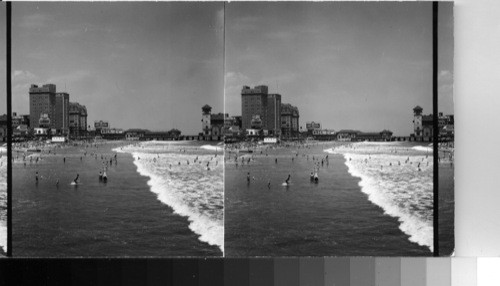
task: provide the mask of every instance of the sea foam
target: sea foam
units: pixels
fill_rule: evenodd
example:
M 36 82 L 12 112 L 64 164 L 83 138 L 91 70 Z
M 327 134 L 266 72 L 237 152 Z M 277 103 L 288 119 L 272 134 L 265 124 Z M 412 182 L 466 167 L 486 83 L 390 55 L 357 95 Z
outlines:
M 325 150 L 325 152 L 343 155 L 350 174 L 361 179 L 359 183 L 361 189 L 372 203 L 381 207 L 387 215 L 397 218 L 400 223 L 400 229 L 409 236 L 409 240 L 422 246 L 426 246 L 433 252 L 433 170 L 432 157 L 422 152 L 428 150 L 404 147 L 399 144 L 382 144 L 357 143 L 349 145 Z
M 115 151 L 131 153 L 139 174 L 150 178 L 148 182 L 151 191 L 157 195 L 159 201 L 171 207 L 176 214 L 187 217 L 190 229 L 199 236 L 199 240 L 219 247 L 223 252 L 224 238 L 223 207 L 223 157 L 205 153 L 192 146 L 175 146 L 175 151 L 161 143 L 157 144 L 149 142 L 138 145 L 115 149 Z
M 433 149 L 432 147 L 424 146 L 415 146 L 411 148 L 418 151 L 420 151 L 427 152 L 432 154 L 433 153 Z
M 217 151 L 222 151 L 223 149 L 223 148 L 219 146 L 208 145 L 204 145 L 199 148 L 201 148 L 206 150 Z

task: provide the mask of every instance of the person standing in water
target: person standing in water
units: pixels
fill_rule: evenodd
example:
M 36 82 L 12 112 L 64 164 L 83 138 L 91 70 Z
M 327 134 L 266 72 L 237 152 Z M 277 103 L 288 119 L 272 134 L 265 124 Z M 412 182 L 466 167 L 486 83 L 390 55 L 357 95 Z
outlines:
M 36 182 L 37 184 L 39 179 L 38 176 L 38 172 L 36 172 L 36 178 L 35 176 Z

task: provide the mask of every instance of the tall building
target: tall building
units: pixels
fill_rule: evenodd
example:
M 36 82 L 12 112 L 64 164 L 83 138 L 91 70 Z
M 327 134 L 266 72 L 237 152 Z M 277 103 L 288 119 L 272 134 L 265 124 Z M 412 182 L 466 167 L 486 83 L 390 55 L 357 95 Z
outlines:
M 59 131 L 57 132 L 65 135 L 69 134 L 69 94 L 65 92 L 60 92 L 55 94 L 55 109 L 54 128 Z
M 292 136 L 294 137 L 298 137 L 300 132 L 299 131 L 299 127 L 300 125 L 299 120 L 300 114 L 299 116 L 299 111 L 297 107 L 293 106 L 292 113 Z
M 69 102 L 69 133 L 73 136 L 77 137 L 84 136 L 87 130 L 87 111 L 86 107 L 77 103 Z
M 29 90 L 30 114 L 30 120 L 31 128 L 39 128 L 42 120 L 42 125 L 46 125 L 49 120 L 50 122 L 49 128 L 55 128 L 56 106 L 56 86 L 53 84 L 46 84 L 40 87 L 36 85 L 32 84 Z
M 281 134 L 281 94 L 268 94 L 267 99 L 267 118 L 266 127 L 269 132 L 269 135 L 274 135 L 276 136 Z
M 80 125 L 80 131 L 84 133 L 85 135 L 88 130 L 87 126 L 87 110 L 85 105 L 80 105 L 80 122 L 79 127 Z
M 285 104 L 281 103 L 281 132 L 284 137 L 295 137 L 299 135 L 299 113 L 298 108 L 289 104 Z
M 248 86 L 244 86 L 241 92 L 242 98 L 242 129 L 247 129 L 251 128 L 252 119 L 257 115 L 263 123 L 263 128 L 266 129 L 267 127 L 267 123 L 268 87 L 263 85 L 257 86 L 252 89 Z

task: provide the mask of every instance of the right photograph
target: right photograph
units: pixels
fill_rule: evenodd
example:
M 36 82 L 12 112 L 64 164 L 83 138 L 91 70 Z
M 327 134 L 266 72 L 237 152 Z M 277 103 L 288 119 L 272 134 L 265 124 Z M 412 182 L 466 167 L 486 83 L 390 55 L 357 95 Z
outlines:
M 243 3 L 232 2 L 225 5 L 225 105 L 226 120 L 224 180 L 225 184 L 225 221 L 224 256 L 229 257 L 252 256 L 413 256 L 452 255 L 454 247 L 454 179 L 453 51 L 453 3 L 438 3 L 438 115 L 433 113 L 433 4 L 429 2 Z M 438 195 L 438 224 L 434 223 L 435 191 Z M 435 225 L 439 225 L 439 251 L 435 250 Z M 434 152 L 434 135 L 439 134 L 438 152 Z M 435 180 L 435 167 L 439 170 L 439 178 Z M 436 154 L 439 166 L 434 165 Z

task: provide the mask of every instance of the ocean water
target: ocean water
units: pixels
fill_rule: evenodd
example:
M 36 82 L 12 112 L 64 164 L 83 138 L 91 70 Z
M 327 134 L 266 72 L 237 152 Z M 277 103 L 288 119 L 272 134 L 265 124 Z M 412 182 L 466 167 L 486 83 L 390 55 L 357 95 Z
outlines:
M 131 153 L 139 174 L 150 178 L 148 184 L 152 192 L 156 194 L 159 201 L 171 207 L 175 213 L 188 218 L 189 222 L 189 227 L 192 231 L 200 236 L 200 240 L 209 244 L 217 246 L 223 251 L 224 238 L 223 219 L 223 148 L 211 145 L 187 144 L 177 144 L 170 142 L 153 141 L 114 149 L 113 151 Z
M 409 236 L 409 240 L 427 248 L 433 251 L 433 163 L 432 148 L 425 146 L 411 146 L 398 142 L 361 142 L 324 150 L 332 154 L 343 154 L 350 174 L 361 179 L 359 183 L 362 192 L 368 195 L 370 201 L 383 209 L 385 214 L 397 218 L 400 223 L 400 229 Z
M 217 191 L 222 202 L 222 188 L 217 189 L 217 185 L 222 186 L 222 167 L 215 168 L 215 155 L 223 152 L 200 148 L 207 143 L 197 142 L 179 142 L 163 145 L 165 150 L 159 150 L 162 143 L 141 143 L 130 146 L 130 142 L 101 142 L 93 145 L 85 144 L 60 146 L 56 145 L 39 146 L 43 152 L 31 153 L 19 145 L 14 152 L 13 184 L 13 255 L 36 257 L 86 257 L 125 256 L 129 257 L 190 256 L 221 256 L 221 238 L 215 230 L 219 231 L 217 223 L 222 224 L 222 204 L 216 204 Z M 202 175 L 196 173 L 185 160 L 174 166 L 181 158 L 185 159 L 187 155 L 197 157 L 206 165 L 209 160 L 211 170 L 204 170 L 204 174 L 214 173 L 211 178 L 221 178 L 212 186 L 214 194 L 205 193 L 195 194 L 198 190 L 198 180 Z M 105 184 L 99 180 L 99 173 L 106 166 L 108 180 Z M 172 170 L 165 170 L 166 162 L 172 162 Z M 79 185 L 71 184 L 78 173 Z M 36 171 L 40 177 L 36 183 Z M 190 198 L 181 198 L 182 193 Z M 196 211 L 199 206 L 202 210 Z
M 7 151 L 5 147 L 0 147 L 0 247 L 4 253 L 7 252 L 7 156 L 6 151 Z
M 439 217 L 438 221 L 439 227 L 439 251 L 440 255 L 451 255 L 454 251 L 455 244 L 454 235 L 454 209 L 455 205 L 454 194 L 454 158 L 453 149 L 439 148 L 439 203 Z
M 282 148 L 264 147 L 251 147 L 253 153 L 240 156 L 230 148 L 226 154 L 225 183 L 225 255 L 230 256 L 292 256 L 301 255 L 324 256 L 432 256 L 432 200 L 432 154 L 427 147 L 406 142 L 402 143 L 392 142 L 383 144 L 377 143 L 327 143 L 303 145 L 292 145 Z M 310 174 L 316 170 L 319 178 L 319 183 L 310 182 Z M 290 185 L 282 185 L 289 174 L 291 178 Z

